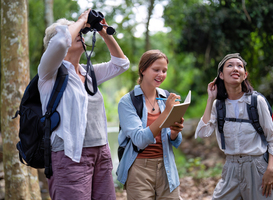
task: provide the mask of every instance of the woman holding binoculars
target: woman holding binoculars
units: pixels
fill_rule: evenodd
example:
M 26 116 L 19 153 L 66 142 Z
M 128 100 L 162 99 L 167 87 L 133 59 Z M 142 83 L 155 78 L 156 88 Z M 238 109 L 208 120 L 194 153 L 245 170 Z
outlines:
M 107 123 L 102 95 L 99 90 L 93 96 L 88 94 L 84 86 L 86 71 L 83 65 L 79 64 L 80 58 L 85 48 L 82 40 L 80 31 L 91 25 L 87 22 L 91 8 L 81 14 L 76 22 L 60 19 L 55 23 L 48 27 L 45 32 L 44 45 L 46 49 L 42 56 L 38 68 L 39 80 L 38 85 L 42 106 L 43 113 L 45 113 L 47 104 L 55 81 L 58 69 L 62 64 L 67 68 L 69 77 L 67 85 L 57 110 L 60 114 L 61 120 L 57 129 L 52 132 L 51 139 L 51 143 L 52 147 L 51 151 L 53 175 L 48 179 L 49 191 L 52 200 L 65 200 L 69 199 L 80 200 L 103 199 L 111 200 L 116 199 L 112 173 L 112 162 L 107 137 Z M 103 26 L 99 33 L 104 40 L 111 54 L 111 60 L 108 62 L 94 65 L 94 70 L 98 85 L 126 71 L 129 67 L 129 61 L 112 35 L 108 35 L 106 31 L 107 27 Z M 104 18 L 99 22 L 103 25 L 107 25 Z M 90 82 L 94 81 L 88 77 Z

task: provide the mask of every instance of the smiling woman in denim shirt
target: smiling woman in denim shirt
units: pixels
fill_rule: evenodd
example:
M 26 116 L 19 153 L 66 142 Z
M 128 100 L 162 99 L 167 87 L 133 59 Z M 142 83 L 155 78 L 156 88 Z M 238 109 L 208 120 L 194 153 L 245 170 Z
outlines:
M 133 104 L 129 93 L 122 97 L 119 103 L 118 108 L 121 130 L 118 139 L 120 146 L 126 146 L 124 152 L 122 159 L 120 161 L 117 171 L 118 180 L 125 185 L 128 200 L 133 199 L 157 200 L 162 199 L 180 199 L 179 190 L 179 179 L 172 147 L 178 148 L 182 140 L 181 132 L 183 128 L 183 118 L 173 126 L 169 128 L 159 128 L 171 109 L 173 105 L 179 103 L 174 100 L 181 97 L 173 93 L 170 94 L 165 104 L 162 100 L 155 100 L 159 95 L 167 97 L 164 90 L 158 88 L 165 79 L 167 74 L 168 64 L 168 57 L 158 50 L 151 50 L 144 53 L 141 58 L 139 64 L 139 84 L 134 87 L 134 96 L 142 95 L 143 103 L 142 118 L 140 119 Z M 133 143 L 138 149 L 145 150 L 140 153 L 134 150 Z

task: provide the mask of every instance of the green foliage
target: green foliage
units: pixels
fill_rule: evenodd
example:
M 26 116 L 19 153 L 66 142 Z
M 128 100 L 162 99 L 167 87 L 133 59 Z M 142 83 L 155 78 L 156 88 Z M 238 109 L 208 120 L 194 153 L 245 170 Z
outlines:
M 127 93 L 129 89 L 123 86 L 125 85 L 122 79 L 125 77 L 120 77 L 116 77 L 104 83 L 100 88 L 100 90 L 103 96 L 104 100 L 104 104 L 107 115 L 107 120 L 108 122 L 112 122 L 116 124 L 117 127 L 118 125 L 118 103 L 121 97 Z
M 79 10 L 80 8 L 76 1 L 58 0 L 54 0 L 53 11 L 54 15 L 54 19 L 56 20 L 62 18 L 67 18 L 65 19 L 76 21 L 78 18 L 79 14 Z M 72 17 L 72 14 L 76 14 L 76 17 Z
M 249 72 L 249 77 L 254 87 L 265 95 L 273 105 L 272 87 L 273 83 L 272 77 L 273 73 L 272 67 L 273 59 L 271 55 L 273 39 L 273 3 L 269 0 L 246 0 L 244 10 L 241 0 L 224 0 L 218 1 L 212 0 L 205 4 L 202 0 L 171 0 L 165 7 L 164 14 L 165 26 L 172 28 L 169 33 L 159 32 L 150 36 L 151 49 L 159 49 L 169 57 L 168 75 L 161 87 L 178 94 L 184 99 L 190 89 L 192 93 L 192 102 L 190 108 L 186 113 L 185 118 L 201 117 L 205 109 L 207 96 L 207 85 L 217 74 L 217 62 L 227 53 L 239 51 L 248 63 L 247 68 Z M 138 62 L 145 49 L 145 37 L 135 37 L 135 33 L 139 24 L 133 11 L 141 5 L 148 6 L 148 1 L 138 0 L 124 2 L 116 6 L 107 6 L 103 0 L 93 2 L 92 8 L 103 13 L 108 24 L 116 29 L 115 38 L 130 61 L 130 67 L 127 71 L 116 78 L 99 85 L 104 98 L 108 120 L 113 121 L 118 121 L 117 112 L 117 103 L 124 92 L 133 89 L 138 77 Z M 44 1 L 29 0 L 29 41 L 31 74 L 32 78 L 36 73 L 43 50 L 43 40 L 45 28 L 44 15 Z M 76 1 L 54 0 L 54 20 L 64 17 L 71 20 L 76 20 L 79 15 L 79 7 Z M 97 42 L 91 60 L 93 64 L 104 62 L 110 59 L 109 50 L 99 34 L 96 34 Z M 91 45 L 92 32 L 85 35 L 87 45 Z M 86 58 L 83 53 L 80 63 L 86 63 Z M 121 20 L 117 21 L 117 16 L 121 16 Z M 158 0 L 156 4 L 162 2 Z M 251 20 L 249 22 L 248 14 Z
M 43 39 L 46 27 L 45 28 L 44 11 L 44 1 L 30 0 L 28 1 L 29 17 L 28 23 L 29 27 L 29 51 L 30 59 L 29 57 L 30 63 L 30 74 L 32 78 L 37 72 L 37 68 L 39 64 L 42 55 L 44 51 L 43 43 Z M 53 10 L 54 15 L 54 19 L 56 20 L 60 18 L 66 18 L 69 20 L 75 20 L 75 18 L 72 18 L 72 14 L 78 12 L 79 8 L 79 6 L 76 1 L 58 0 L 54 0 Z
M 268 95 L 272 93 L 272 89 L 267 86 L 265 91 L 258 87 L 263 83 L 261 78 L 270 72 L 273 64 L 273 58 L 271 54 L 273 42 L 272 38 L 273 32 L 273 28 L 272 24 L 273 18 L 273 2 L 269 0 L 261 1 L 257 0 L 245 1 L 245 10 L 241 0 L 223 0 L 219 2 L 211 0 L 208 4 L 200 3 L 193 1 L 182 2 L 177 0 L 172 0 L 165 9 L 164 16 L 167 25 L 172 28 L 171 36 L 174 40 L 170 43 L 170 47 L 174 49 L 175 55 L 183 54 L 187 55 L 193 55 L 196 60 L 191 60 L 193 67 L 201 73 L 194 74 L 194 82 L 189 86 L 200 95 L 206 94 L 206 87 L 200 87 L 207 85 L 217 74 L 217 63 L 228 53 L 239 52 L 248 63 L 247 68 L 250 75 L 249 77 L 254 87 L 266 95 L 273 104 L 273 97 Z M 182 7 L 188 9 L 179 9 Z
M 185 155 L 178 149 L 173 148 L 175 156 L 175 160 L 179 175 L 179 177 L 191 176 L 195 178 L 196 179 L 200 179 L 208 177 L 220 177 L 222 170 L 222 164 L 219 163 L 217 164 L 212 168 L 207 168 L 203 163 L 202 165 L 202 161 L 200 157 L 191 158 L 187 159 Z
M 45 29 L 44 14 L 43 16 L 44 10 L 44 6 L 43 1 L 30 0 L 28 10 L 29 8 L 29 18 L 28 22 L 29 28 L 29 46 L 30 74 L 32 78 L 37 72 L 37 69 L 41 56 L 43 52 L 43 38 Z
M 195 178 L 196 179 L 200 179 L 208 177 L 219 177 L 221 174 L 222 170 L 222 166 L 220 163 L 216 164 L 217 165 L 212 168 L 205 168 L 207 167 L 203 164 L 202 164 L 200 156 L 195 158 L 190 158 L 186 164 L 185 165 L 186 169 L 187 167 L 187 176 L 191 176 Z
M 192 91 L 192 102 L 189 108 L 185 114 L 184 119 L 201 118 L 202 114 L 203 115 L 207 102 L 207 98 L 208 98 L 206 94 L 200 95 L 194 91 Z

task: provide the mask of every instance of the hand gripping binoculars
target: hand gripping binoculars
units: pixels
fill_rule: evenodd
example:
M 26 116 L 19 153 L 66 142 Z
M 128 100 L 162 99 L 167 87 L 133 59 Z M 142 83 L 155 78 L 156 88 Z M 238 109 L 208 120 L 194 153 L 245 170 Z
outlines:
M 98 11 L 97 13 L 96 11 L 92 9 L 89 13 L 87 23 L 90 24 L 90 27 L 85 27 L 85 28 L 81 30 L 81 33 L 85 34 L 89 32 L 90 31 L 95 31 L 93 30 L 100 31 L 102 30 L 103 26 L 107 26 L 107 27 L 106 31 L 108 35 L 113 35 L 115 33 L 115 29 L 113 27 L 105 25 L 106 24 L 101 24 L 100 21 L 104 19 L 104 15 L 100 12 Z

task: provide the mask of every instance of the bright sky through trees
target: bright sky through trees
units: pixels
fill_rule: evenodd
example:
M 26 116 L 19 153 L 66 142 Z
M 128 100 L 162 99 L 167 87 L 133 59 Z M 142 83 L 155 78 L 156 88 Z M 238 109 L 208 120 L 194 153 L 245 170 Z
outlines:
M 168 32 L 169 28 L 164 27 L 164 19 L 162 18 L 163 12 L 164 11 L 163 6 L 167 4 L 169 2 L 167 1 L 163 1 L 159 4 L 156 4 L 153 13 L 150 23 L 149 28 L 151 34 L 155 33 L 159 31 Z M 134 36 L 137 37 L 141 37 L 145 30 L 145 24 L 147 17 L 147 9 L 145 5 L 141 5 L 133 8 L 133 12 L 135 13 L 135 18 L 134 20 L 140 25 L 137 25 L 136 29 L 137 31 Z M 92 0 L 77 0 L 77 1 L 81 8 L 83 10 L 87 9 L 93 6 Z M 124 0 L 108 0 L 104 3 L 110 7 L 112 7 L 117 6 L 125 2 L 122 1 Z M 121 22 L 123 18 L 123 16 L 118 14 L 115 18 L 116 23 L 117 22 Z M 122 37 L 122 35 L 117 35 L 117 37 Z

